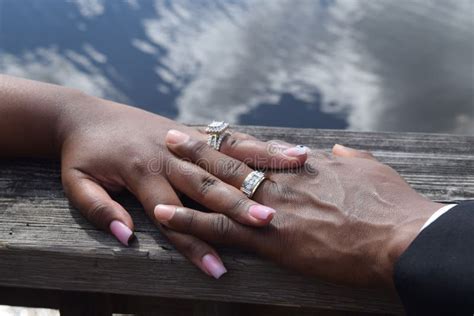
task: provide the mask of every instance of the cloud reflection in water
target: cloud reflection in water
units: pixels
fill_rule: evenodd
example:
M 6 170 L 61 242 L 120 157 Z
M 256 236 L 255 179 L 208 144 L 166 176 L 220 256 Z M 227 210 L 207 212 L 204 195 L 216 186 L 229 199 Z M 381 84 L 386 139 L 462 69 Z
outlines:
M 207 1 L 205 6 L 201 1 L 174 1 L 169 4 L 165 1 L 155 0 L 155 6 L 158 18 L 144 20 L 144 26 L 150 41 L 166 49 L 167 55 L 160 58 L 161 68 L 156 71 L 168 84 L 182 90 L 177 102 L 180 120 L 188 122 L 205 122 L 216 118 L 237 122 L 240 115 L 248 112 L 263 103 L 278 103 L 283 94 L 290 92 L 295 98 L 314 103 L 317 91 L 322 95 L 322 112 L 346 114 L 350 129 L 383 131 L 388 130 L 452 132 L 474 134 L 473 52 L 474 30 L 471 1 L 434 1 L 421 0 L 394 2 L 389 0 L 375 1 L 325 1 L 301 0 L 296 3 L 292 0 L 256 1 Z
M 0 36 L 4 36 L 5 50 L 0 52 L 0 72 L 76 87 L 96 96 L 132 103 L 164 115 L 173 116 L 184 122 L 207 122 L 212 119 L 223 119 L 233 122 L 266 124 L 279 117 L 289 118 L 287 126 L 328 126 L 346 126 L 340 117 L 347 121 L 348 128 L 357 130 L 447 132 L 474 134 L 474 35 L 473 2 L 469 0 L 380 0 L 376 1 L 354 0 L 233 0 L 123 0 L 70 0 L 47 5 L 40 0 L 32 0 L 31 8 L 16 2 L 9 2 Z M 15 18 L 24 13 L 34 16 L 26 28 L 16 25 Z M 22 41 L 17 41 L 18 34 L 23 34 Z
M 40 47 L 19 56 L 13 54 L 5 53 L 0 54 L 0 72 L 5 74 L 58 84 L 79 89 L 91 95 L 119 100 L 127 101 L 126 96 L 116 89 L 106 75 L 97 68 L 93 64 L 90 60 L 92 57 L 70 50 L 60 53 L 58 47 L 52 47 L 44 48 Z M 94 58 L 99 58 L 101 62 L 106 57 L 89 47 L 89 53 L 95 55 Z

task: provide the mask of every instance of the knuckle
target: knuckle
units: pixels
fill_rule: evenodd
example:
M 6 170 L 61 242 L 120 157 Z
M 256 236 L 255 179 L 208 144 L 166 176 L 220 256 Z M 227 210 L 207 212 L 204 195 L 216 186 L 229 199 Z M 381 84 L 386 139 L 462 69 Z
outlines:
M 238 197 L 238 198 L 232 201 L 227 208 L 223 210 L 223 213 L 228 215 L 232 217 L 232 218 L 236 218 L 243 214 L 242 210 L 246 209 L 246 207 L 248 204 L 248 199 L 244 197 Z
M 192 140 L 194 141 L 191 141 L 189 148 L 191 154 L 194 159 L 195 160 L 202 156 L 206 154 L 206 153 L 210 148 L 208 144 L 202 141 Z
M 277 198 L 286 198 L 292 194 L 292 189 L 288 185 L 281 183 L 279 183 L 272 181 L 269 186 L 271 195 Z
M 180 248 L 184 255 L 188 256 L 189 258 L 193 258 L 200 259 L 205 253 L 209 252 L 207 246 L 206 246 L 201 242 L 193 238 L 186 238 L 186 240 L 182 242 L 182 245 L 178 248 Z
M 295 194 L 293 188 L 288 185 L 283 183 L 279 183 L 272 181 L 268 181 L 267 189 L 268 193 L 267 194 L 269 198 L 269 199 L 284 203 L 283 202 L 291 201 L 295 198 Z
M 217 236 L 218 239 L 222 240 L 226 240 L 228 237 L 231 231 L 232 227 L 231 223 L 228 217 L 222 214 L 216 214 L 212 222 L 212 229 L 213 233 Z
M 227 159 L 223 164 L 223 168 L 222 172 L 224 176 L 227 176 L 234 177 L 242 175 L 243 171 L 246 167 L 246 165 L 242 162 L 238 160 L 231 159 Z
M 132 156 L 130 159 L 129 164 L 130 170 L 132 174 L 145 175 L 147 172 L 149 167 L 149 163 L 139 156 Z
M 180 211 L 186 214 L 185 217 L 186 219 L 184 225 L 184 229 L 186 232 L 190 232 L 193 231 L 195 222 L 195 212 L 191 211 L 192 212 L 184 211 L 182 208 Z
M 209 191 L 211 189 L 217 184 L 218 180 L 215 178 L 209 175 L 206 175 L 201 177 L 198 190 L 201 195 L 206 195 Z
M 106 214 L 107 213 L 108 205 L 103 202 L 104 201 L 97 200 L 90 205 L 90 207 L 85 210 L 85 216 L 88 220 L 98 224 L 101 225 L 104 223 Z
M 228 136 L 227 141 L 228 146 L 230 150 L 236 150 L 239 146 L 242 140 L 239 138 L 239 134 L 234 133 L 234 134 Z
M 202 169 L 206 170 L 207 171 L 212 170 L 213 166 L 210 160 L 206 158 L 203 157 L 195 159 L 194 163 Z
M 291 199 L 294 195 L 294 190 L 289 186 L 285 184 L 276 184 L 275 190 L 278 192 L 279 196 L 286 200 L 287 200 Z

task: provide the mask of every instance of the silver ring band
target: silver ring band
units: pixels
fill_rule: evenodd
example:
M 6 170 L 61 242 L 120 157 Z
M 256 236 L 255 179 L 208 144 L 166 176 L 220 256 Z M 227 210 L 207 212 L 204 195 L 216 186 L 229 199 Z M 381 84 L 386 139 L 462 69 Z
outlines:
M 222 143 L 226 136 L 230 135 L 232 133 L 228 132 L 224 132 L 223 134 L 210 134 L 208 137 L 207 143 L 216 150 L 219 151 Z
M 229 126 L 229 124 L 225 122 L 221 121 L 212 121 L 206 128 L 205 132 L 209 135 L 207 143 L 216 150 L 219 151 L 222 142 L 226 136 L 230 134 L 227 130 Z
M 263 173 L 259 171 L 251 171 L 253 172 L 249 173 L 243 182 L 241 187 L 240 189 L 248 198 L 252 198 L 252 197 L 258 188 L 261 183 L 266 179 L 264 173 Z

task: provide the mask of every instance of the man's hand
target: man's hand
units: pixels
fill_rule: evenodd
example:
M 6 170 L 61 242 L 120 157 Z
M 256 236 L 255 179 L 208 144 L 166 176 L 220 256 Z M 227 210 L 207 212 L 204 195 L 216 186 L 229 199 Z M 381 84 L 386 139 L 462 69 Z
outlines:
M 261 184 L 253 198 L 257 201 L 278 210 L 269 226 L 258 229 L 242 225 L 222 214 L 207 213 L 172 205 L 160 205 L 155 210 L 155 216 L 166 226 L 180 232 L 193 235 L 206 241 L 241 247 L 255 251 L 293 269 L 333 282 L 361 286 L 393 286 L 392 276 L 394 263 L 415 237 L 424 223 L 441 205 L 425 198 L 416 192 L 391 168 L 377 161 L 371 154 L 337 145 L 333 148 L 333 155 L 314 150 L 303 168 L 285 172 L 267 172 L 268 179 Z M 182 142 L 168 141 L 168 147 L 177 155 L 195 162 L 224 181 L 236 187 L 240 185 L 251 169 L 245 166 L 230 173 L 216 165 L 238 163 L 216 151 L 195 152 L 195 148 L 201 146 L 199 141 L 190 139 Z M 193 181 L 193 175 L 182 175 L 189 181 Z

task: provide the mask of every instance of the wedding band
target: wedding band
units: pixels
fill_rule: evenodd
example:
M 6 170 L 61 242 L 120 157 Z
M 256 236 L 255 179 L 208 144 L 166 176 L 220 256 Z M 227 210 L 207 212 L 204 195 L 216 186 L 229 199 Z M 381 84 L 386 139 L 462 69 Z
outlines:
M 223 141 L 226 136 L 230 135 L 230 133 L 229 132 L 225 132 L 222 134 L 213 134 L 209 135 L 207 143 L 216 150 L 219 151 L 220 149 L 220 147 Z
M 216 150 L 219 151 L 221 145 L 223 140 L 226 136 L 230 134 L 227 130 L 229 128 L 229 124 L 223 121 L 213 121 L 206 127 L 205 131 L 208 136 L 209 134 L 207 143 Z
M 252 197 L 258 188 L 261 183 L 265 180 L 265 174 L 259 171 L 252 171 L 244 180 L 240 189 L 248 198 L 252 198 Z

